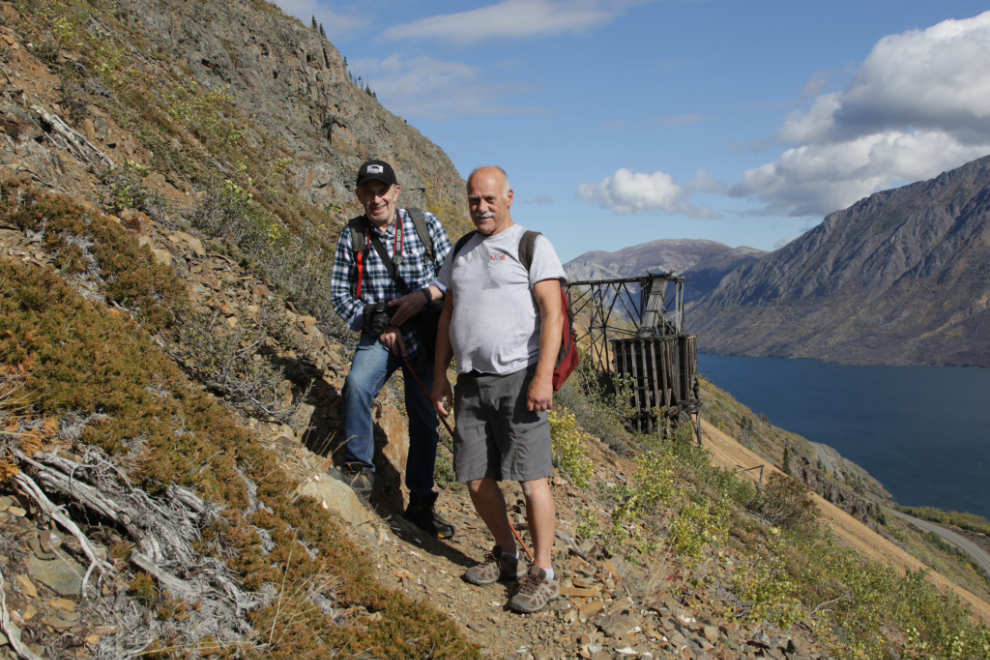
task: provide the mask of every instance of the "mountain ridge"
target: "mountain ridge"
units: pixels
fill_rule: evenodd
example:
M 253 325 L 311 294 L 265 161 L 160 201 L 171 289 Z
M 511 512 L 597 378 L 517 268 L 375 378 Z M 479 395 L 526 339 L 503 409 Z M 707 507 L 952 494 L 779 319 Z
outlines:
M 689 319 L 701 338 L 701 350 L 718 353 L 810 358 L 849 363 L 890 364 L 953 364 L 965 366 L 990 366 L 990 283 L 990 155 L 929 180 L 872 195 L 844 210 L 828 215 L 820 225 L 775 252 L 726 275 L 716 288 L 688 306 Z
M 733 248 L 718 242 L 705 239 L 660 239 L 610 252 L 601 250 L 586 252 L 564 265 L 569 281 L 630 278 L 644 275 L 648 272 L 662 272 L 671 273 L 692 280 L 685 288 L 685 300 L 691 300 L 701 296 L 721 280 L 726 273 L 752 261 L 766 253 L 746 246 Z

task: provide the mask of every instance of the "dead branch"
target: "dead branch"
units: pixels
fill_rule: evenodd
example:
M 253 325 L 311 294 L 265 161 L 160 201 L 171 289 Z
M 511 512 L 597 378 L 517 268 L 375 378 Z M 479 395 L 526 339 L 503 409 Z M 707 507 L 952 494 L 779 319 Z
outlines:
M 216 508 L 209 508 L 194 494 L 176 486 L 169 487 L 163 501 L 155 500 L 139 489 L 121 486 L 115 473 L 106 466 L 85 465 L 51 454 L 40 454 L 31 459 L 15 448 L 14 453 L 18 461 L 31 466 L 36 473 L 34 478 L 47 492 L 55 492 L 75 500 L 97 514 L 123 527 L 138 544 L 139 548 L 157 564 L 174 562 L 190 567 L 197 565 L 197 553 L 191 545 L 198 539 L 200 530 L 212 522 Z
M 4 588 L 5 584 L 2 572 L 0 570 L 0 628 L 9 641 L 10 645 L 18 656 L 25 660 L 42 660 L 21 641 L 20 630 L 18 627 L 11 623 L 6 606 L 5 592 Z
M 94 568 L 99 568 L 101 573 L 110 574 L 114 573 L 113 566 L 99 559 L 94 548 L 86 536 L 72 520 L 65 514 L 63 510 L 52 503 L 34 480 L 26 474 L 22 472 L 15 477 L 16 483 L 35 501 L 46 515 L 55 520 L 73 535 L 79 542 L 90 563 L 82 582 L 81 595 L 85 598 L 89 578 Z
M 257 592 L 247 592 L 222 560 L 205 556 L 195 549 L 201 531 L 217 519 L 219 509 L 188 490 L 172 485 L 161 497 L 153 497 L 130 483 L 124 474 L 96 451 L 88 451 L 85 464 L 52 454 L 39 454 L 30 458 L 14 446 L 10 451 L 24 471 L 16 478 L 18 483 L 41 508 L 77 537 L 92 562 L 97 555 L 88 540 L 63 509 L 49 501 L 49 495 L 57 495 L 122 528 L 139 545 L 131 557 L 132 564 L 151 575 L 172 597 L 198 603 L 198 607 L 182 622 L 160 620 L 147 614 L 143 606 L 129 599 L 121 592 L 106 614 L 118 621 L 119 633 L 103 638 L 95 650 L 96 658 L 138 658 L 157 639 L 163 636 L 182 640 L 192 648 L 201 640 L 209 638 L 220 644 L 243 644 L 257 635 L 248 621 L 247 612 L 265 606 L 278 597 L 277 587 L 270 585 Z M 114 569 L 101 562 L 93 565 L 103 571 Z
M 55 137 L 49 132 L 45 133 L 57 147 L 68 151 L 82 160 L 92 163 L 93 159 L 91 154 L 95 154 L 111 168 L 115 167 L 112 159 L 93 145 L 81 134 L 69 126 L 58 116 L 47 112 L 39 106 L 35 105 L 30 108 L 39 115 L 45 125 L 55 133 Z

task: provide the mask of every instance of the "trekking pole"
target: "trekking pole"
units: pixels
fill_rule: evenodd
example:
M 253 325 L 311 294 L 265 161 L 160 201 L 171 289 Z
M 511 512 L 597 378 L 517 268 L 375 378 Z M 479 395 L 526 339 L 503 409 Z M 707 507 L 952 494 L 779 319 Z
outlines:
M 432 396 L 426 389 L 421 380 L 415 372 L 407 359 L 404 357 L 402 358 L 407 370 L 412 376 L 426 397 L 432 401 Z M 512 524 L 507 512 L 507 518 L 511 529 L 518 543 L 525 551 L 531 562 L 536 562 L 533 555 L 523 541 L 519 533 Z M 453 437 L 453 430 L 445 418 L 438 415 L 439 419 L 444 425 L 449 434 Z

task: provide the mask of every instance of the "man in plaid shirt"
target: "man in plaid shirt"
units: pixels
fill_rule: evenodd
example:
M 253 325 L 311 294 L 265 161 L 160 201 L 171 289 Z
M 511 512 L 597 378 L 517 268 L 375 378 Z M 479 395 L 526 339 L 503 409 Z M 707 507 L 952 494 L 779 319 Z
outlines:
M 372 404 L 386 381 L 400 366 L 403 370 L 410 442 L 405 479 L 411 496 L 405 516 L 425 530 L 443 539 L 453 536 L 455 529 L 434 510 L 437 497 L 433 478 L 438 440 L 438 420 L 429 395 L 421 390 L 411 368 L 429 393 L 433 389 L 433 348 L 420 330 L 421 311 L 431 302 L 441 300 L 444 292 L 434 281 L 452 245 L 437 217 L 423 213 L 435 256 L 432 261 L 409 212 L 396 206 L 401 188 L 390 165 L 377 159 L 362 164 L 357 176 L 356 195 L 366 214 L 352 221 L 363 227 L 364 249 L 356 254 L 350 227 L 343 228 L 337 247 L 332 276 L 331 299 L 335 312 L 361 335 L 343 391 L 343 436 L 346 440 L 344 465 L 331 471 L 331 475 L 350 485 L 361 500 L 367 503 L 374 484 Z M 376 237 L 388 255 L 405 286 L 406 294 L 391 276 L 374 243 Z M 378 303 L 386 303 L 387 312 L 382 310 Z

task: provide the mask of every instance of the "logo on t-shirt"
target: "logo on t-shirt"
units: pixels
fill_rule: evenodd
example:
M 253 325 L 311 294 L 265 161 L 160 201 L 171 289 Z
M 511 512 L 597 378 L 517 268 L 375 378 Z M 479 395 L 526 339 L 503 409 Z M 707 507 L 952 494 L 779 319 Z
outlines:
M 494 266 L 498 265 L 505 261 L 507 255 L 504 253 L 490 253 L 489 258 L 489 265 Z

